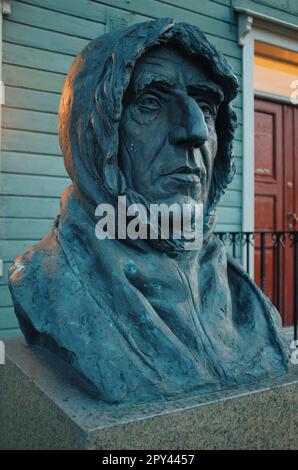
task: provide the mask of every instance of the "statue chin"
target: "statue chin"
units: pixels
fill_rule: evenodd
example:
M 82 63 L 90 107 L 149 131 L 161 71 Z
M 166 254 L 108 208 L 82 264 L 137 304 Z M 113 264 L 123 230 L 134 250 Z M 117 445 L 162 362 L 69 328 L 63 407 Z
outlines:
M 235 173 L 232 150 L 236 119 L 230 103 L 237 94 L 237 79 L 223 56 L 210 43 L 198 27 L 165 18 L 140 24 L 101 36 L 90 43 L 76 59 L 66 80 L 59 111 L 59 138 L 66 168 L 73 182 L 61 197 L 60 213 L 46 237 L 17 258 L 10 270 L 9 285 L 17 317 L 27 343 L 47 348 L 67 361 L 82 377 L 98 400 L 121 405 L 159 402 L 241 386 L 284 374 L 288 368 L 288 352 L 282 336 L 279 313 L 241 267 L 227 255 L 224 245 L 214 233 L 215 207 Z M 157 200 L 168 206 L 177 203 L 179 210 L 187 203 L 201 208 L 200 217 L 191 225 L 198 237 L 199 246 L 188 247 L 192 240 L 169 238 L 132 239 L 117 237 L 96 238 L 96 208 L 100 202 L 114 209 L 119 195 L 125 195 L 129 204 L 143 204 L 148 210 L 149 202 Z M 162 178 L 162 191 L 157 190 L 152 179 L 168 172 L 171 176 Z M 118 158 L 123 135 L 130 151 Z M 136 176 L 138 192 L 133 190 L 132 175 Z

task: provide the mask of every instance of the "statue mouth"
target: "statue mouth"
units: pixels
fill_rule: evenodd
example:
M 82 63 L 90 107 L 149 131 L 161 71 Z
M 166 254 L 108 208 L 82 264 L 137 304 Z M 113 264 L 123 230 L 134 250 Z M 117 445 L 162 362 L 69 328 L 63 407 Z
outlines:
M 200 175 L 200 170 L 197 168 L 194 169 L 188 166 L 182 166 L 184 167 L 179 167 L 175 169 L 168 173 L 165 173 L 161 176 L 167 176 L 171 177 L 176 180 L 198 185 L 202 185 L 202 181 Z

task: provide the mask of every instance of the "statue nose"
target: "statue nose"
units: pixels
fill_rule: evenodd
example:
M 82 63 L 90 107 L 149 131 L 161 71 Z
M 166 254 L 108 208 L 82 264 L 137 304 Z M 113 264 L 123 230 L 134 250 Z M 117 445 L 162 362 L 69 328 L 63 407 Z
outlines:
M 187 95 L 186 96 L 180 97 L 178 106 L 175 110 L 175 114 L 179 115 L 179 125 L 172 128 L 169 134 L 169 142 L 173 145 L 179 145 L 187 147 L 201 147 L 208 138 L 208 130 L 203 113 L 194 99 Z

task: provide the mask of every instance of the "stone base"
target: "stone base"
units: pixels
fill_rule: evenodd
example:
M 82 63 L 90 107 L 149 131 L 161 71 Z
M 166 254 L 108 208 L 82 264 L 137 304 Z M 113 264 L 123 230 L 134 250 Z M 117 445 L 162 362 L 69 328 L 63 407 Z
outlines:
M 4 338 L 6 349 L 6 364 L 0 366 L 0 449 L 98 449 L 111 450 L 115 449 L 144 450 L 235 449 L 298 449 L 298 367 L 293 367 L 288 375 L 252 386 L 164 403 L 136 406 L 128 408 L 111 406 L 92 398 L 79 388 L 78 378 L 72 369 L 52 355 L 38 348 L 29 348 L 22 338 Z

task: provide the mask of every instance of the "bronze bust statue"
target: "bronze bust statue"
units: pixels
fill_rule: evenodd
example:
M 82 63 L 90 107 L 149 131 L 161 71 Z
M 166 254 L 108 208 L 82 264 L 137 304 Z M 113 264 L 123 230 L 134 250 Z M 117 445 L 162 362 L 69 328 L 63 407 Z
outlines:
M 231 147 L 237 120 L 230 104 L 237 94 L 237 79 L 219 51 L 211 45 L 198 27 L 168 19 L 162 19 L 132 26 L 126 29 L 104 35 L 91 42 L 74 61 L 65 83 L 59 111 L 59 137 L 66 168 L 73 183 L 61 196 L 61 211 L 48 235 L 16 260 L 11 269 L 10 287 L 16 313 L 27 342 L 50 349 L 72 365 L 83 377 L 98 398 L 111 403 L 136 403 L 168 400 L 251 383 L 285 373 L 287 369 L 287 350 L 281 335 L 279 314 L 242 268 L 227 256 L 224 245 L 213 233 L 215 222 L 215 206 L 235 173 Z M 173 204 L 198 203 L 203 205 L 202 247 L 190 251 L 185 249 L 185 240 L 171 237 L 128 240 L 118 236 L 99 240 L 95 235 L 96 206 L 109 203 L 117 211 L 117 197 L 125 195 L 129 204 Z

